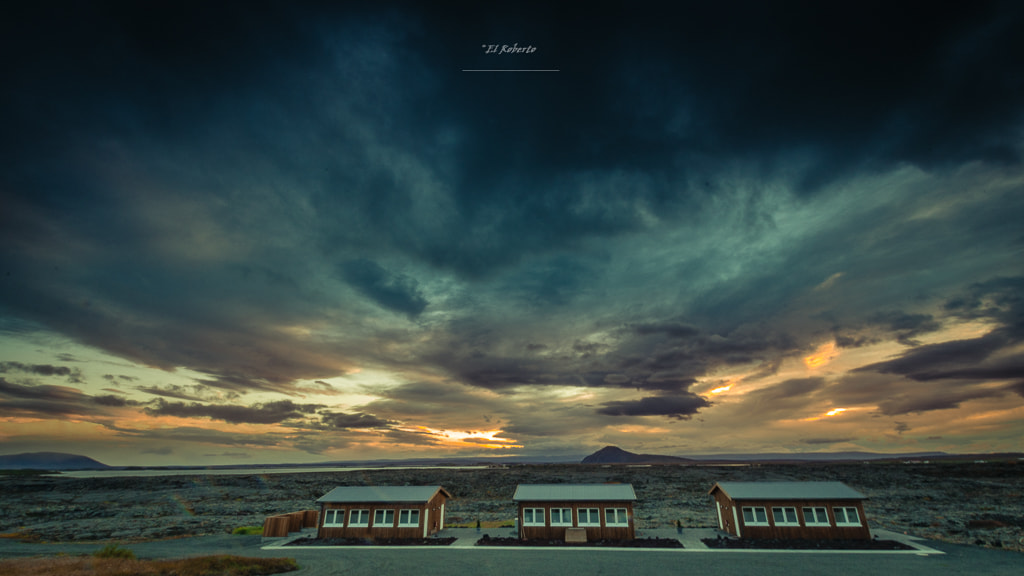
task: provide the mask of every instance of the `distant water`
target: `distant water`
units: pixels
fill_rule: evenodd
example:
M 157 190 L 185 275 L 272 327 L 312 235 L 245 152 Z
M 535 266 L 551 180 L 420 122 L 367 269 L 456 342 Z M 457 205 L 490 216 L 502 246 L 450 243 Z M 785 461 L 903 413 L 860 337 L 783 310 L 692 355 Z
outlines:
M 360 471 L 400 470 L 445 469 L 471 470 L 476 469 L 487 469 L 487 465 L 475 465 L 473 466 L 393 466 L 371 467 L 281 467 L 222 469 L 134 469 L 66 471 L 59 474 L 49 475 L 53 477 L 74 478 L 110 478 L 135 477 L 190 476 L 220 476 L 235 475 L 239 476 L 281 474 L 314 473 L 340 473 Z

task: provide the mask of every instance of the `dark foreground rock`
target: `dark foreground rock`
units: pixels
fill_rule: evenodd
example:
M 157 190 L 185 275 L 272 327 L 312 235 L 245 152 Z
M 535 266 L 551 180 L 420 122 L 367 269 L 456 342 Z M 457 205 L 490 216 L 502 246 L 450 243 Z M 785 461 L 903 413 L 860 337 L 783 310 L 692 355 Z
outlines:
M 723 549 L 771 549 L 794 550 L 913 550 L 915 549 L 902 543 L 890 540 L 820 540 L 798 539 L 746 539 L 724 538 L 706 538 L 701 540 L 708 548 Z
M 397 538 L 326 538 L 322 539 L 316 538 L 302 538 L 286 543 L 285 546 L 304 546 L 308 547 L 323 546 L 448 546 L 458 539 L 449 537 L 447 538 L 421 538 L 417 539 Z
M 524 540 L 512 537 L 500 537 L 492 538 L 485 534 L 476 542 L 476 546 L 496 546 L 535 547 L 604 547 L 627 548 L 683 548 L 682 543 L 675 539 L 655 538 L 649 538 L 629 540 L 596 540 L 579 543 L 570 543 L 563 540 L 556 540 L 538 539 Z

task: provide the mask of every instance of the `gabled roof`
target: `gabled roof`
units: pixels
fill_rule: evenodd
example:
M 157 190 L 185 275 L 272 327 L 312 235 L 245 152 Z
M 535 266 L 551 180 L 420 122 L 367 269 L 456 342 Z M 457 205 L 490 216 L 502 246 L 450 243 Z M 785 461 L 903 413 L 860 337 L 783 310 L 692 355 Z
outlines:
M 708 493 L 712 494 L 717 490 L 721 490 L 732 500 L 747 499 L 782 500 L 808 499 L 868 499 L 865 495 L 839 482 L 817 481 L 819 482 L 720 482 L 715 484 Z
M 341 486 L 334 489 L 315 501 L 319 503 L 376 503 L 405 502 L 426 503 L 439 492 L 443 493 L 448 499 L 452 497 L 450 493 L 440 486 Z
M 513 497 L 513 501 L 631 501 L 636 500 L 635 493 L 631 484 L 519 484 Z

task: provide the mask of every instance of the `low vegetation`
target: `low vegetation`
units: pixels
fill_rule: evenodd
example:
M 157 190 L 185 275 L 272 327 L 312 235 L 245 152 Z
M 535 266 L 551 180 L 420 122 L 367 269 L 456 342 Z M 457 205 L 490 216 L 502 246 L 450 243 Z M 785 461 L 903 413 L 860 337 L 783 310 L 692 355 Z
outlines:
M 99 558 L 110 558 L 131 559 L 135 559 L 135 554 L 129 549 L 119 547 L 115 544 L 108 544 L 93 554 L 94 557 Z
M 257 535 L 261 536 L 263 533 L 263 526 L 240 526 L 231 531 L 233 535 Z
M 132 558 L 101 558 L 89 556 L 70 557 L 66 556 L 27 558 L 0 560 L 0 576 L 22 576 L 28 574 L 39 576 L 258 576 L 282 573 L 297 570 L 298 566 L 293 558 L 253 558 L 222 555 L 173 560 L 140 560 Z

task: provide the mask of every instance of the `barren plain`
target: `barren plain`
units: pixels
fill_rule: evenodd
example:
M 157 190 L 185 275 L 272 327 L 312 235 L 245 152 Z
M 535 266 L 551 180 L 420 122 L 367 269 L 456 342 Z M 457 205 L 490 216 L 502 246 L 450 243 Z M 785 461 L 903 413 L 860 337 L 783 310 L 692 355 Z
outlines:
M 841 481 L 870 497 L 864 507 L 870 526 L 947 542 L 1024 551 L 1024 462 L 1007 461 L 976 463 L 767 464 L 735 466 L 650 465 L 518 465 L 473 469 L 443 468 L 419 469 L 381 469 L 340 472 L 280 473 L 261 475 L 212 475 L 184 471 L 180 476 L 96 478 L 9 475 L 0 477 L 3 512 L 0 516 L 0 537 L 51 542 L 127 542 L 229 532 L 238 527 L 261 525 L 266 516 L 313 508 L 317 498 L 339 485 L 442 485 L 455 497 L 447 506 L 447 524 L 471 526 L 479 519 L 486 528 L 512 522 L 516 510 L 511 498 L 517 483 L 632 483 L 638 498 L 635 515 L 638 530 L 672 527 L 677 520 L 685 527 L 715 527 L 715 512 L 707 492 L 716 481 Z

